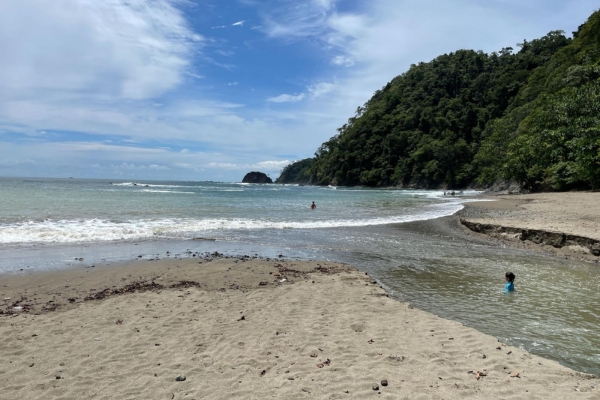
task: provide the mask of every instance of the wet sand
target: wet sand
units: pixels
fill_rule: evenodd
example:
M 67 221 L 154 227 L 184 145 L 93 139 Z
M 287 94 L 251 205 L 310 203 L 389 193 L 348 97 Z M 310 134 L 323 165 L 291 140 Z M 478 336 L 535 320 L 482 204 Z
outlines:
M 0 399 L 141 399 L 243 399 L 283 398 L 360 399 L 372 397 L 390 399 L 471 399 L 492 398 L 515 399 L 598 399 L 597 381 L 553 362 L 497 342 L 495 338 L 388 298 L 380 286 L 364 273 L 344 264 L 215 257 L 141 261 L 119 266 L 74 269 L 51 273 L 2 276 L 0 283 L 0 347 Z

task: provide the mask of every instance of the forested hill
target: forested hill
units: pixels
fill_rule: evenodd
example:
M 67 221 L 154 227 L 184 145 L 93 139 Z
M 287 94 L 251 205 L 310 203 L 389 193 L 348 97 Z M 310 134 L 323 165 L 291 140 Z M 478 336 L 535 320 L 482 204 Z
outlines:
M 462 50 L 440 56 L 430 62 L 411 66 L 407 72 L 395 78 L 380 90 L 339 129 L 338 133 L 317 150 L 314 158 L 299 161 L 284 168 L 278 183 L 298 182 L 316 184 L 380 186 L 448 187 L 459 188 L 474 184 L 485 187 L 498 179 L 514 179 L 530 190 L 562 190 L 572 188 L 600 188 L 600 11 L 595 13 L 569 39 L 560 31 L 554 31 L 537 40 L 523 42 L 515 49 L 509 47 L 488 55 L 480 51 Z

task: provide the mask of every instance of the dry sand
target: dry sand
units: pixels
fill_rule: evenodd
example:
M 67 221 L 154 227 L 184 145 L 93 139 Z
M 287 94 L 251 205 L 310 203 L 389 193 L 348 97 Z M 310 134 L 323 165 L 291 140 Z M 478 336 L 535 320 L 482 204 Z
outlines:
M 600 399 L 595 380 L 555 363 L 499 343 L 492 337 L 393 300 L 365 274 L 347 266 L 328 263 L 229 259 L 201 260 L 194 258 L 182 260 L 141 261 L 130 265 L 2 277 L 0 283 L 0 300 L 10 297 L 0 308 L 3 312 L 19 305 L 32 311 L 0 316 L 0 399 L 346 399 Z M 140 292 L 110 295 L 135 282 L 146 281 Z M 83 301 L 88 296 L 105 299 Z M 179 375 L 187 377 L 185 381 L 175 381 Z M 57 310 L 39 312 L 44 307 Z
M 600 240 L 600 192 L 568 192 L 566 193 L 544 193 L 524 195 L 500 196 L 489 197 L 494 202 L 477 202 L 468 204 L 467 208 L 479 208 L 480 214 L 473 213 L 468 219 L 475 222 L 493 224 L 524 229 L 534 229 L 565 233 Z
M 524 238 L 519 234 L 512 232 L 503 232 L 492 229 L 484 233 L 489 236 L 530 250 L 539 251 L 556 256 L 563 257 L 600 264 L 600 257 L 598 257 L 598 248 L 600 244 L 600 193 L 586 192 L 569 192 L 567 193 L 544 193 L 523 195 L 501 196 L 489 196 L 488 201 L 468 203 L 458 214 L 461 219 L 476 224 L 485 224 L 517 230 L 534 230 L 565 235 L 574 235 L 578 237 L 591 239 L 587 245 L 583 245 L 566 241 L 559 246 L 551 240 L 546 243 Z M 591 246 L 595 244 L 595 250 L 591 251 Z

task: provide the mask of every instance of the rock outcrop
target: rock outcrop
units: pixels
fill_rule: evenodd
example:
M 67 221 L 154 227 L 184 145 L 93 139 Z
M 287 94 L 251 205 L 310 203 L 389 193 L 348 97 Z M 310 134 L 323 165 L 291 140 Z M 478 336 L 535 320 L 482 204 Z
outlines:
M 247 173 L 244 177 L 242 181 L 244 183 L 273 183 L 272 179 L 265 174 L 266 173 L 256 171 L 252 171 L 252 172 Z

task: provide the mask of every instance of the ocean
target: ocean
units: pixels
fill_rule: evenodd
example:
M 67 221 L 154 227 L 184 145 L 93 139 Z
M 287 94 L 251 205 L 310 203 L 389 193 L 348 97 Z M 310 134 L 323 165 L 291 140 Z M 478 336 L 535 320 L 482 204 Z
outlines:
M 597 328 L 600 316 L 600 270 L 594 265 L 559 259 L 470 237 L 452 227 L 442 218 L 456 213 L 469 201 L 478 200 L 479 191 L 458 192 L 456 196 L 444 196 L 442 191 L 324 187 L 206 182 L 126 181 L 20 178 L 0 178 L 0 281 L 3 273 L 25 273 L 131 261 L 135 258 L 161 258 L 190 251 L 218 251 L 225 254 L 329 260 L 351 264 L 369 273 L 394 297 L 445 318 L 453 319 L 496 337 L 501 341 L 557 361 L 576 370 L 600 375 L 600 332 Z M 513 295 L 502 294 L 504 271 L 515 272 L 517 292 Z M 314 200 L 317 210 L 309 209 Z
M 252 232 L 348 227 L 379 225 L 429 219 L 452 214 L 461 208 L 462 199 L 449 197 L 443 200 L 442 192 L 385 190 L 347 189 L 290 185 L 258 185 L 239 183 L 195 182 L 115 182 L 95 180 L 1 179 L 0 184 L 0 196 L 3 206 L 0 212 L 0 245 L 87 243 L 165 239 L 190 239 L 199 235 L 206 235 L 223 240 L 241 240 Z M 314 212 L 309 206 L 314 200 L 318 208 Z

